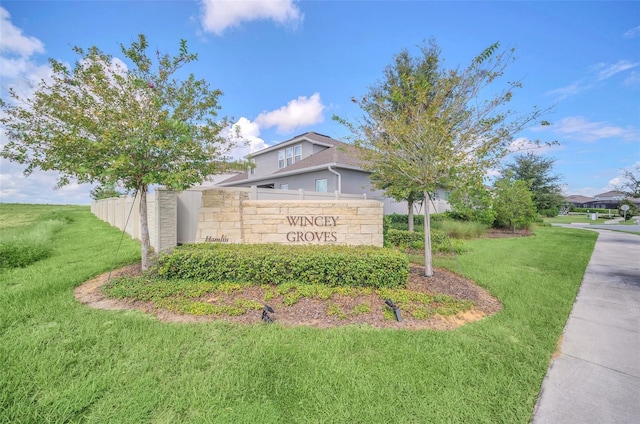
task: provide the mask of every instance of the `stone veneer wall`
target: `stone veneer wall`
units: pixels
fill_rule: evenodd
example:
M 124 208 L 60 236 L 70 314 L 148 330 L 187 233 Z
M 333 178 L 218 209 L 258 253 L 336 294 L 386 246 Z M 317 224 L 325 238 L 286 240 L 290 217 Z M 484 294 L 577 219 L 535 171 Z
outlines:
M 203 191 L 202 195 L 198 226 L 195 243 L 217 240 L 215 241 L 234 243 L 243 243 L 242 218 L 242 206 L 243 202 L 249 199 L 249 193 L 245 191 L 230 189 L 215 189 Z
M 196 242 L 253 243 L 312 244 L 365 245 L 383 246 L 383 231 L 382 227 L 383 205 L 380 201 L 366 200 L 249 200 L 249 193 L 231 189 L 215 189 L 203 191 Z

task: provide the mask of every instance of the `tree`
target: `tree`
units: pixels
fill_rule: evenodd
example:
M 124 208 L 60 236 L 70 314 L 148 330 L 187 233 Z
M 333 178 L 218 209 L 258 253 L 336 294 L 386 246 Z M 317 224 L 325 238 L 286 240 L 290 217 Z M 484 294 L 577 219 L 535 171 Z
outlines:
M 624 169 L 622 175 L 627 181 L 620 186 L 616 186 L 616 190 L 620 191 L 629 197 L 634 198 L 640 197 L 640 164 L 636 164 L 634 167 L 635 171 L 638 175 L 635 174 L 631 168 Z
M 414 206 L 415 204 L 424 200 L 424 195 L 422 191 L 418 190 L 413 190 L 406 184 L 399 184 L 394 180 L 395 184 L 391 184 L 389 178 L 382 172 L 379 171 L 371 175 L 370 179 L 373 187 L 384 190 L 386 196 L 390 197 L 397 201 L 407 201 L 408 205 L 408 231 L 413 232 L 414 230 Z
M 134 66 L 130 69 L 122 62 L 94 47 L 85 50 L 79 47 L 72 48 L 80 56 L 71 70 L 61 61 L 50 59 L 53 74 L 51 82 L 42 81 L 32 97 L 25 98 L 14 90 L 9 90 L 12 102 L 0 101 L 1 120 L 9 140 L 0 153 L 5 158 L 26 165 L 24 172 L 28 176 L 34 169 L 53 170 L 60 172 L 58 186 L 64 186 L 74 179 L 81 183 L 115 184 L 140 196 L 140 211 L 142 268 L 148 269 L 150 262 L 150 244 L 147 220 L 147 193 L 150 185 L 159 184 L 171 189 L 184 189 L 217 172 L 222 172 L 231 165 L 223 159 L 232 145 L 220 136 L 226 120 L 216 120 L 221 91 L 210 89 L 207 81 L 195 79 L 192 73 L 183 80 L 175 79 L 174 74 L 185 65 L 197 59 L 197 55 L 189 52 L 185 39 L 180 42 L 179 54 L 173 57 L 156 51 L 156 62 L 147 54 L 148 42 L 143 34 L 128 47 L 120 45 L 122 54 Z
M 109 183 L 104 185 L 100 185 L 91 190 L 90 195 L 92 199 L 96 200 L 105 199 L 113 197 L 118 197 L 125 194 L 117 190 L 114 183 Z
M 363 111 L 363 117 L 354 123 L 335 117 L 352 131 L 354 144 L 359 147 L 367 168 L 374 173 L 382 172 L 391 184 L 404 184 L 413 190 L 421 190 L 428 205 L 432 193 L 441 188 L 463 187 L 470 181 L 476 181 L 489 169 L 496 166 L 505 154 L 514 134 L 537 121 L 544 112 L 536 109 L 522 116 L 504 107 L 512 98 L 514 90 L 521 86 L 520 82 L 508 82 L 493 91 L 495 85 L 513 59 L 513 50 L 500 52 L 498 43 L 491 45 L 473 60 L 466 68 L 445 69 L 440 58 L 440 50 L 434 40 L 421 47 L 419 56 L 413 57 L 405 50 L 394 57 L 394 61 L 384 71 L 385 80 L 372 86 L 362 99 L 353 99 Z M 425 276 L 432 276 L 430 225 L 429 208 L 425 207 Z M 485 93 L 490 87 L 493 93 Z
M 494 196 L 493 209 L 496 215 L 496 222 L 497 226 L 505 228 L 511 228 L 514 233 L 517 228 L 524 228 L 536 220 L 537 215 L 532 193 L 529 188 L 528 183 L 523 180 L 504 178 L 496 181 Z
M 492 207 L 493 200 L 491 191 L 484 183 L 483 179 L 479 178 L 475 184 L 468 184 L 463 187 L 455 189 L 451 192 L 448 201 L 451 207 L 449 213 L 453 218 L 468 221 L 474 221 L 482 223 L 488 227 L 492 227 L 495 220 L 495 213 Z
M 637 206 L 634 202 L 629 199 L 622 200 L 618 206 L 618 215 L 622 217 L 627 221 L 631 220 L 635 216 L 639 215 L 639 211 Z M 625 212 L 622 208 L 623 204 L 627 206 L 627 210 Z
M 563 206 L 564 202 L 564 198 L 561 194 L 561 188 L 559 183 L 561 179 L 560 175 L 553 174 L 554 159 L 546 157 L 531 152 L 518 155 L 514 158 L 514 161 L 503 166 L 501 173 L 506 177 L 527 182 L 530 190 L 533 196 L 533 200 L 539 214 L 546 211 L 554 216 L 558 214 L 559 208 Z

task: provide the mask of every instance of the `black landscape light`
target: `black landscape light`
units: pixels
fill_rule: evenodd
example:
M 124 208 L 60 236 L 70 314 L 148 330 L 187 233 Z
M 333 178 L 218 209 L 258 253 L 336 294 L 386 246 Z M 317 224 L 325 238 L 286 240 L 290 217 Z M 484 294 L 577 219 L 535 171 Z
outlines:
M 395 315 L 397 321 L 400 322 L 402 321 L 401 312 L 400 314 L 400 309 L 393 303 L 391 299 L 386 299 L 385 302 L 386 305 L 390 307 L 393 311 Z
M 269 313 L 273 313 L 275 312 L 272 307 L 268 306 L 269 305 L 264 305 L 264 307 L 262 311 L 262 315 L 261 317 L 262 321 L 269 323 L 273 323 L 273 319 L 267 314 Z

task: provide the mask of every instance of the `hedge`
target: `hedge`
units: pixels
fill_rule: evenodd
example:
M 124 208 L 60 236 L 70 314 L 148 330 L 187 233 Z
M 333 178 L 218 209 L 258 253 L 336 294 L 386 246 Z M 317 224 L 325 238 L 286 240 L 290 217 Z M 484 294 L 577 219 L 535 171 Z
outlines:
M 385 215 L 391 224 L 403 224 L 408 225 L 408 214 L 399 214 L 395 213 L 393 214 Z M 432 213 L 430 216 L 430 221 L 431 223 L 439 221 L 447 218 L 447 213 Z M 414 221 L 414 225 L 419 226 L 424 226 L 424 215 L 419 213 L 413 215 Z
M 230 244 L 191 244 L 178 247 L 171 252 L 160 256 L 153 270 L 161 277 L 167 278 L 190 279 L 198 281 L 251 283 L 256 284 L 284 284 L 288 283 L 323 284 L 330 286 L 358 286 L 395 288 L 404 286 L 408 280 L 409 264 L 406 255 L 391 249 L 364 246 L 290 245 L 268 244 L 252 245 Z
M 402 230 L 390 229 L 386 232 L 385 245 L 405 248 L 410 247 L 416 249 L 424 249 L 424 232 L 411 232 Z M 435 252 L 460 254 L 466 252 L 467 248 L 461 240 L 449 238 L 443 230 L 431 229 L 431 235 L 432 251 Z

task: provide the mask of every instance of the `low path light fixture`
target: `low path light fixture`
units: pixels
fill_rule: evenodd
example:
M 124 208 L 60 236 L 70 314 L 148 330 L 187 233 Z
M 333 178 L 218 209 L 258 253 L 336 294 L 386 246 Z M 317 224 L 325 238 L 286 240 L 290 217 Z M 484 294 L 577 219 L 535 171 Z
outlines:
M 386 305 L 390 307 L 393 311 L 395 315 L 397 321 L 400 322 L 402 321 L 401 313 L 399 307 L 393 303 L 391 299 L 386 299 L 385 302 Z
M 273 322 L 273 318 L 269 315 L 269 313 L 273 313 L 275 312 L 273 308 L 268 305 L 265 304 L 263 309 L 261 318 L 264 322 L 268 323 L 272 323 Z

